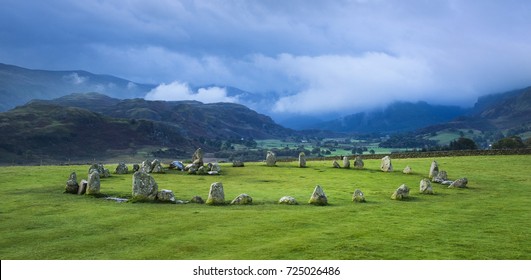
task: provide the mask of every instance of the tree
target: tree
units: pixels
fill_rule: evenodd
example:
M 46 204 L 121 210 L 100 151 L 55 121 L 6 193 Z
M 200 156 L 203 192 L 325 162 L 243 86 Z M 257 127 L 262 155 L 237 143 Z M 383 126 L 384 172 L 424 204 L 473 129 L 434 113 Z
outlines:
M 520 137 L 516 136 L 511 136 L 513 137 L 509 137 L 503 138 L 493 144 L 492 147 L 494 149 L 512 149 L 525 148 L 525 145 Z
M 461 137 L 456 140 L 450 142 L 449 147 L 450 150 L 476 150 L 477 148 L 477 146 L 475 142 L 471 139 L 463 137 Z

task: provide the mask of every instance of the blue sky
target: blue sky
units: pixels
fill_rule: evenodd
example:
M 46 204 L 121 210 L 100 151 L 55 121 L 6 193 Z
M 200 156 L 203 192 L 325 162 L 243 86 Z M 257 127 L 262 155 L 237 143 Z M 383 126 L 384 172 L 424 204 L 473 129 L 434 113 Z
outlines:
M 238 96 L 227 96 L 223 85 L 236 87 L 257 95 L 250 107 L 278 114 L 288 113 L 314 115 L 336 112 L 347 114 L 384 105 L 396 100 L 418 101 L 423 100 L 434 103 L 471 106 L 479 95 L 505 91 L 531 85 L 531 1 L 480 1 L 422 0 L 396 1 L 387 0 L 315 1 L 309 0 L 271 1 L 182 1 L 170 0 L 76 1 L 56 0 L 40 1 L 0 0 L 0 62 L 36 69 L 65 70 L 85 70 L 101 74 L 110 74 L 138 82 L 161 84 L 159 88 L 148 94 L 147 98 L 173 100 L 194 98 L 207 102 L 224 101 L 247 102 Z M 191 86 L 212 85 L 221 86 L 193 91 Z

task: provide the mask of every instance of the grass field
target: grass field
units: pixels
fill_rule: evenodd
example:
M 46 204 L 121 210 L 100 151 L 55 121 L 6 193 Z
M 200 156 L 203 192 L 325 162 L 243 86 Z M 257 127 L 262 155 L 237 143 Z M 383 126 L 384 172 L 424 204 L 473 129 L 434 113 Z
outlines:
M 427 175 L 432 159 L 393 159 L 394 173 L 379 172 L 379 160 L 365 160 L 365 170 L 334 169 L 329 161 L 309 161 L 307 169 L 296 168 L 296 162 L 282 162 L 276 167 L 266 167 L 264 163 L 248 163 L 241 169 L 222 164 L 222 176 L 196 176 L 174 171 L 153 175 L 161 189 L 172 189 L 178 199 L 188 200 L 197 194 L 207 199 L 210 184 L 217 181 L 223 182 L 227 202 L 243 192 L 252 196 L 254 204 L 246 206 L 212 206 L 193 204 L 121 203 L 93 197 L 63 194 L 65 183 L 71 171 L 77 171 L 79 181 L 86 176 L 89 166 L 62 166 L 0 167 L 0 221 L 0 259 L 121 259 L 206 259 L 236 260 L 311 259 L 377 260 L 382 259 L 414 260 L 435 259 L 531 259 L 531 186 L 529 172 L 531 156 L 492 156 L 488 157 L 449 157 L 436 159 L 452 180 L 466 176 L 469 180 L 468 189 L 450 189 L 434 183 L 435 195 L 419 195 L 419 181 Z M 131 194 L 132 175 L 116 175 L 101 180 L 101 192 L 108 195 L 128 198 Z M 311 206 L 306 203 L 317 183 L 322 186 L 330 202 L 329 206 Z M 411 188 L 411 199 L 403 202 L 389 199 L 394 190 L 404 183 Z M 350 196 L 357 187 L 366 194 L 367 203 L 353 203 Z M 287 195 L 295 197 L 301 205 L 277 205 L 278 198 Z M 401 171 L 408 164 L 413 170 L 414 174 L 404 175 Z M 116 164 L 105 164 L 112 172 Z

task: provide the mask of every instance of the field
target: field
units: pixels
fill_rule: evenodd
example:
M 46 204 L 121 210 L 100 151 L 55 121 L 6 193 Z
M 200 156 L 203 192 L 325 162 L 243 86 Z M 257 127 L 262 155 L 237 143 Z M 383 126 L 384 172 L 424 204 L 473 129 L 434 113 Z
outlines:
M 514 260 L 531 258 L 531 208 L 529 172 L 531 157 L 525 156 L 437 157 L 441 170 L 446 170 L 451 179 L 468 177 L 469 189 L 450 189 L 434 183 L 435 195 L 419 195 L 419 181 L 427 175 L 432 158 L 392 160 L 396 172 L 386 173 L 379 171 L 380 160 L 366 160 L 364 170 L 334 169 L 330 161 L 310 161 L 307 168 L 298 168 L 296 162 L 279 162 L 276 167 L 268 167 L 262 162 L 248 163 L 242 168 L 234 168 L 229 164 L 222 164 L 222 176 L 197 176 L 175 171 L 153 175 L 161 189 L 172 189 L 178 199 L 188 200 L 197 194 L 207 199 L 210 184 L 217 181 L 223 182 L 227 202 L 243 192 L 252 195 L 254 204 L 246 206 L 210 206 L 197 204 L 123 203 L 87 196 L 64 194 L 64 186 L 70 172 L 76 171 L 80 180 L 86 176 L 89 165 L 63 166 L 0 167 L 1 222 L 0 235 L 0 259 L 80 259 L 87 260 L 98 259 L 253 260 L 315 260 L 413 260 L 480 259 Z M 132 175 L 116 175 L 101 180 L 101 190 L 105 195 L 128 198 L 131 194 Z M 316 184 L 322 185 L 330 203 L 327 207 L 306 204 Z M 403 201 L 390 200 L 394 190 L 403 183 L 411 188 L 411 199 Z M 352 192 L 359 187 L 365 194 L 367 203 L 352 203 Z M 299 205 L 277 205 L 278 199 L 287 194 L 299 200 Z M 415 173 L 407 175 L 400 172 L 408 164 Z M 105 164 L 112 172 L 117 164 Z

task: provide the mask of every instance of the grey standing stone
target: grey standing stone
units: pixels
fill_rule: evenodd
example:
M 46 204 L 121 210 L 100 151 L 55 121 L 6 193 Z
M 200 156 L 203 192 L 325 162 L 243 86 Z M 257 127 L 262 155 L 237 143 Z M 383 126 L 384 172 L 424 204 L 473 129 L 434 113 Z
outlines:
M 65 192 L 66 193 L 77 194 L 79 190 L 79 185 L 77 181 L 77 177 L 76 172 L 72 172 L 69 177 L 69 178 L 66 183 Z
M 397 200 L 401 200 L 406 199 L 409 197 L 409 188 L 404 184 L 403 184 L 392 194 L 391 199 Z
M 357 189 L 356 189 L 353 194 L 352 202 L 366 202 L 364 194 L 361 190 Z
M 194 153 L 192 157 L 192 163 L 197 167 L 203 166 L 204 165 L 204 161 L 203 158 L 204 154 L 201 148 L 198 148 Z
M 236 197 L 236 198 L 231 201 L 231 205 L 245 205 L 252 204 L 252 197 L 247 194 L 241 194 Z
M 146 172 L 142 171 L 138 171 L 133 174 L 132 189 L 132 195 L 133 199 L 140 200 L 155 200 L 157 196 L 158 192 L 158 186 L 155 180 L 151 175 Z
M 86 190 L 86 194 L 92 195 L 99 194 L 100 192 L 100 176 L 99 172 L 95 171 L 93 171 L 88 177 L 87 187 Z
M 327 196 L 325 194 L 321 186 L 319 185 L 317 185 L 314 190 L 312 194 L 308 203 L 311 204 L 315 205 L 324 206 L 328 204 Z
M 306 167 L 306 159 L 305 154 L 306 153 L 303 152 L 299 153 L 299 167 L 303 168 Z
M 76 194 L 81 195 L 82 195 L 86 193 L 86 190 L 88 185 L 88 181 L 84 179 L 82 179 L 80 183 L 78 193 Z
M 433 190 L 430 180 L 426 178 L 425 178 L 420 181 L 419 188 L 420 193 L 427 194 L 432 194 L 434 193 Z
M 364 168 L 364 164 L 363 160 L 361 156 L 356 156 L 354 163 L 354 168 L 358 169 L 362 169 Z
M 275 153 L 271 151 L 268 151 L 266 157 L 266 165 L 269 166 L 275 166 L 277 161 Z
M 165 173 L 164 169 L 161 164 L 160 160 L 156 159 L 155 159 L 151 162 L 150 169 L 150 173 Z
M 116 168 L 115 171 L 116 174 L 126 174 L 128 173 L 128 169 L 127 165 L 123 162 L 120 162 Z
M 381 164 L 380 169 L 384 172 L 392 172 L 393 170 L 392 161 L 391 163 L 391 158 L 388 156 L 386 156 L 381 159 Z
M 447 187 L 450 188 L 467 188 L 467 185 L 468 181 L 466 177 L 464 177 L 456 180 Z
M 341 168 L 341 167 L 337 161 L 335 159 L 333 162 L 333 167 L 336 168 Z
M 437 176 L 439 171 L 439 167 L 437 162 L 434 160 L 433 160 L 430 167 L 429 174 L 429 179 L 431 179 Z
M 348 157 L 346 156 L 344 156 L 343 159 L 343 168 L 348 168 L 346 169 L 350 168 L 350 161 Z
M 147 173 L 151 173 L 151 162 L 150 162 L 147 160 L 146 160 L 141 163 L 139 171 L 141 171 Z
M 280 198 L 278 202 L 280 204 L 294 205 L 298 205 L 298 203 L 295 198 L 294 198 L 290 196 L 285 196 L 281 198 Z
M 225 199 L 223 185 L 221 182 L 216 182 L 211 184 L 210 188 L 209 195 L 206 202 L 207 205 L 220 205 L 225 204 Z

